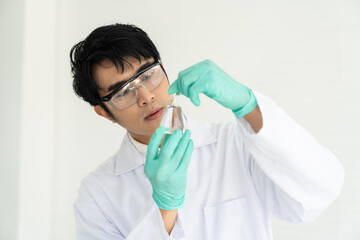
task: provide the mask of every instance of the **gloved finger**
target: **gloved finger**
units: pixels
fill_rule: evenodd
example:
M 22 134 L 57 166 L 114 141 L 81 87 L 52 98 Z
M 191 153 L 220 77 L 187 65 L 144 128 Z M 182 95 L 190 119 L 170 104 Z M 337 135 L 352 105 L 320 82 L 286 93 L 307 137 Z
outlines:
M 185 69 L 180 72 L 179 72 L 177 80 L 171 85 L 177 85 L 175 86 L 171 86 L 169 90 L 169 94 L 173 94 L 178 92 L 188 97 L 189 97 L 188 92 L 189 87 L 201 77 L 205 71 L 207 71 L 209 67 L 209 62 L 212 62 L 209 60 L 205 60 Z
M 183 156 L 189 141 L 190 141 L 191 134 L 190 130 L 186 130 L 184 134 L 180 140 L 178 145 L 175 150 L 172 156 L 172 166 L 174 166 L 172 170 L 173 172 L 177 168 Z
M 166 161 L 170 160 L 170 159 L 180 140 L 182 136 L 182 134 L 181 130 L 177 129 L 171 135 L 167 137 L 166 141 L 163 142 L 159 155 L 159 159 Z
M 169 88 L 168 93 L 171 94 L 180 93 L 186 96 L 187 96 L 187 87 L 184 83 L 184 78 L 186 75 L 185 71 L 186 72 L 189 70 L 188 69 L 181 71 L 178 75 L 178 77 L 174 82 Z
M 178 85 L 178 80 L 175 80 L 171 85 L 169 88 L 168 92 L 170 95 L 173 94 L 177 93 L 181 93 L 179 88 Z
M 149 160 L 153 160 L 157 158 L 158 150 L 159 147 L 165 132 L 165 128 L 161 126 L 154 132 L 149 142 L 148 147 L 146 158 L 147 162 Z
M 176 169 L 174 174 L 179 174 L 184 175 L 182 174 L 187 173 L 187 171 L 192 154 L 193 150 L 193 143 L 191 139 L 190 140 L 187 145 L 184 155 L 183 155 L 179 164 L 177 168 Z
M 199 106 L 200 104 L 199 94 L 201 93 L 205 93 L 206 92 L 207 82 L 202 81 L 202 79 L 200 79 L 192 85 L 189 89 L 189 97 L 192 102 L 195 106 Z M 207 81 L 209 81 L 208 79 Z
M 203 67 L 201 67 L 202 63 L 200 62 L 178 73 L 178 79 L 176 80 L 178 89 L 180 90 L 180 93 L 188 97 L 188 90 L 191 85 L 198 80 L 202 73 L 203 69 Z
M 178 84 L 181 90 L 181 93 L 187 97 L 189 97 L 189 89 L 198 79 L 198 73 L 194 72 L 189 72 L 189 73 L 179 76 L 179 84 Z

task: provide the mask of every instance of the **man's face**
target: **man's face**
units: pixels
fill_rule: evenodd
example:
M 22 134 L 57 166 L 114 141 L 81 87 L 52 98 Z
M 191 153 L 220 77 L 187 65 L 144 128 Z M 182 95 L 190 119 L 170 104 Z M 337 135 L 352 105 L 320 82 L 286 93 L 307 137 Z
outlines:
M 136 103 L 124 109 L 120 110 L 111 107 L 111 103 L 106 106 L 113 115 L 112 119 L 100 105 L 95 106 L 95 111 L 100 115 L 114 122 L 116 122 L 127 130 L 133 138 L 140 142 L 147 144 L 155 130 L 159 127 L 165 108 L 169 103 L 169 93 L 168 95 L 169 84 L 165 74 L 164 75 L 164 80 L 154 90 L 150 91 L 140 86 L 138 89 L 138 95 Z M 109 60 L 104 60 L 99 64 L 94 66 L 94 73 L 98 86 L 102 89 L 98 91 L 101 98 L 110 93 L 108 90 L 111 85 L 129 79 L 146 67 L 150 65 L 154 62 L 154 59 L 141 59 L 141 62 L 134 58 L 125 58 L 131 65 L 125 63 L 123 72 L 117 70 L 116 66 Z

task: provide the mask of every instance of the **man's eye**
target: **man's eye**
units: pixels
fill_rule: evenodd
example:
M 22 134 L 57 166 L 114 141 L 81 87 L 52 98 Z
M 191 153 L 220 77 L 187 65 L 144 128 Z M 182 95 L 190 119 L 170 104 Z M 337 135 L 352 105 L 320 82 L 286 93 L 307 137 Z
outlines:
M 148 71 L 143 74 L 145 75 L 143 75 L 141 80 L 144 81 L 150 80 L 151 79 L 153 75 L 153 71 Z
M 130 92 L 130 88 L 126 88 L 128 89 L 125 89 L 122 93 L 123 96 L 129 94 Z
M 114 96 L 117 98 L 121 98 L 121 97 L 126 95 L 129 94 L 130 90 L 131 89 L 127 88 L 122 90 L 117 94 Z
M 128 89 L 124 90 L 121 94 L 121 95 L 125 95 L 129 93 L 129 90 Z

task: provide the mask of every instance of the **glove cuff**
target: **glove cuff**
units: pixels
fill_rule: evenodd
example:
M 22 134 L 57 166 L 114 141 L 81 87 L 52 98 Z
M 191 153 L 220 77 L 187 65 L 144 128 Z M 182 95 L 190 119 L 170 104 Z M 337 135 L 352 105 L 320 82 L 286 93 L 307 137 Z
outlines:
M 257 101 L 254 94 L 253 93 L 251 89 L 249 89 L 250 98 L 248 102 L 241 108 L 236 110 L 232 110 L 233 113 L 239 118 L 240 118 L 246 115 L 252 111 L 257 105 Z
M 169 210 L 174 210 L 183 208 L 183 204 L 185 199 L 185 194 L 179 198 L 178 199 L 174 199 L 174 198 L 169 196 L 167 197 L 165 195 L 165 198 L 170 198 L 172 199 L 163 199 L 158 196 L 154 190 L 153 193 L 153 198 L 156 203 L 160 209 Z

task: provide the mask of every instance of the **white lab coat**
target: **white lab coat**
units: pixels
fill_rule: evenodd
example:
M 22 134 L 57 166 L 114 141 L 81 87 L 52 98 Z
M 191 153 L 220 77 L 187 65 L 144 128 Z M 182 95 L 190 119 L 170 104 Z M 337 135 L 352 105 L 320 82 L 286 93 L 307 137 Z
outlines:
M 344 178 L 343 168 L 337 159 L 329 150 L 318 143 L 313 137 L 294 121 L 269 98 L 253 90 L 263 117 L 263 128 L 256 134 L 245 119 L 236 119 L 236 122 L 203 124 L 189 118 L 188 127 L 192 133 L 194 148 L 188 171 L 188 179 L 184 207 L 179 210 L 175 225 L 170 237 L 165 230 L 160 212 L 152 197 L 152 187 L 144 172 L 145 159 L 126 135 L 117 153 L 84 178 L 81 184 L 78 197 L 74 205 L 77 229 L 77 239 L 82 240 L 118 240 L 122 239 L 135 240 L 148 240 L 175 239 L 198 240 L 206 239 L 213 240 L 243 239 L 250 240 L 272 240 L 271 221 L 272 216 L 291 222 L 305 222 L 314 220 L 333 202 L 340 192 Z

